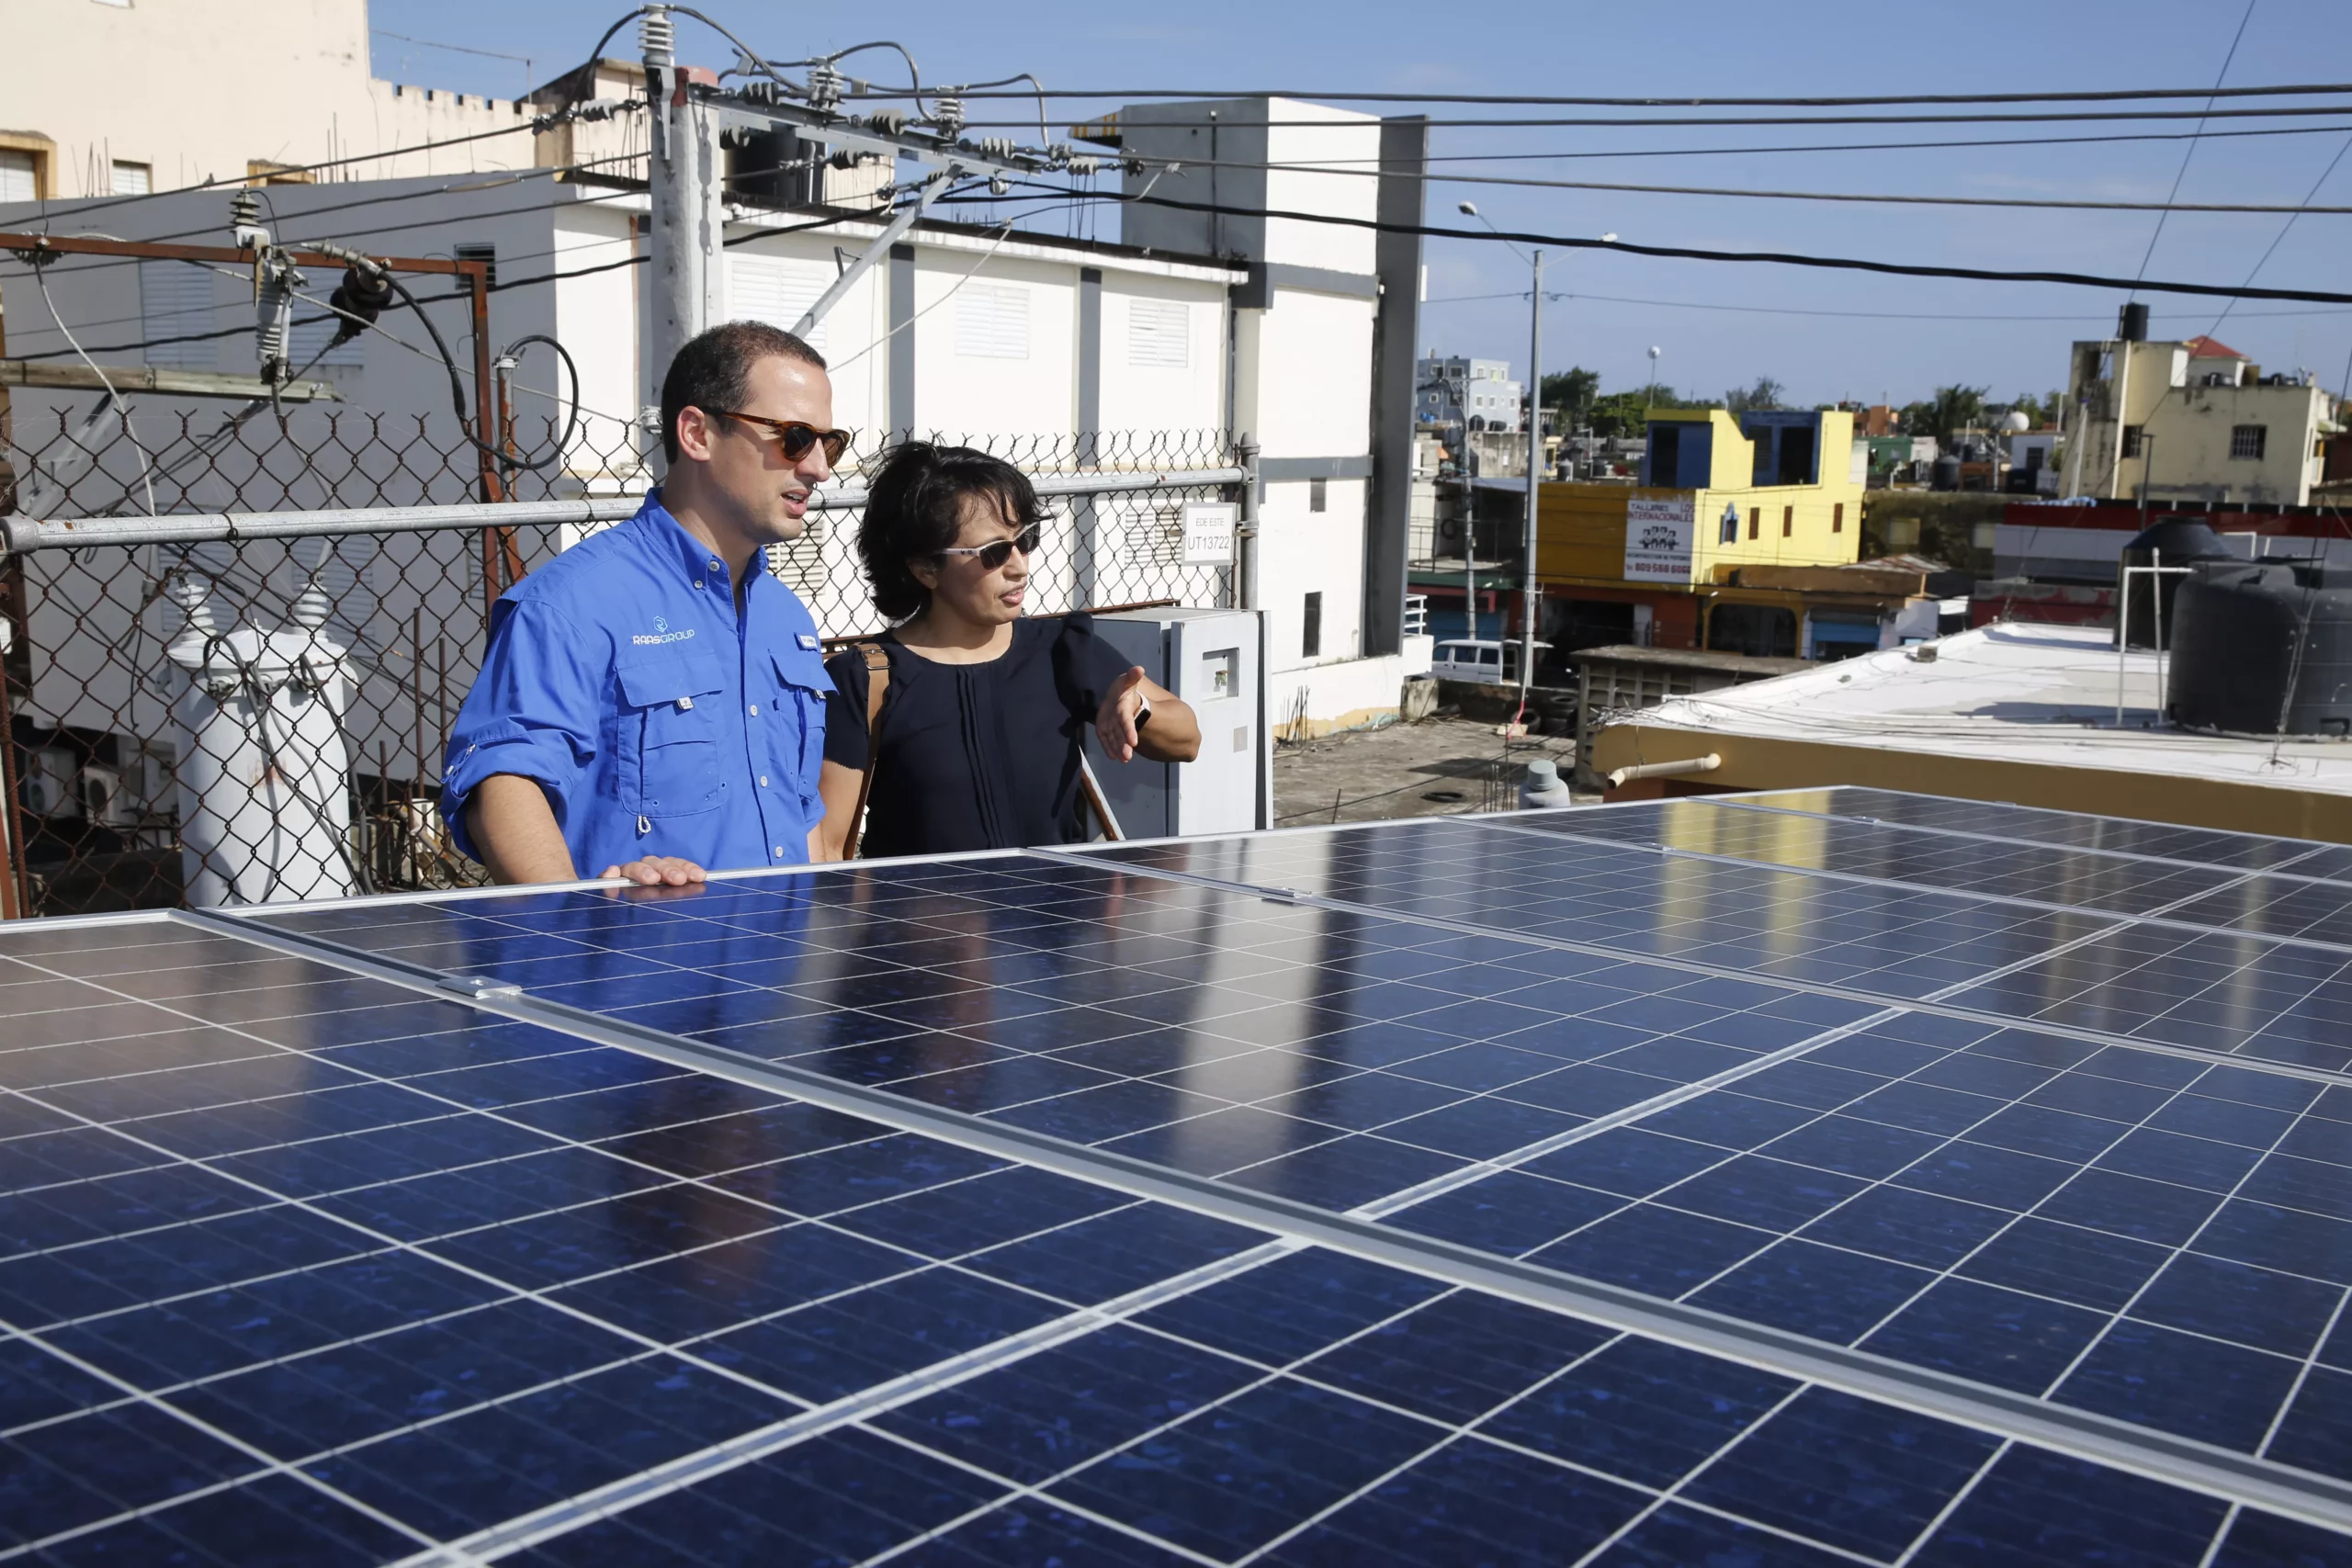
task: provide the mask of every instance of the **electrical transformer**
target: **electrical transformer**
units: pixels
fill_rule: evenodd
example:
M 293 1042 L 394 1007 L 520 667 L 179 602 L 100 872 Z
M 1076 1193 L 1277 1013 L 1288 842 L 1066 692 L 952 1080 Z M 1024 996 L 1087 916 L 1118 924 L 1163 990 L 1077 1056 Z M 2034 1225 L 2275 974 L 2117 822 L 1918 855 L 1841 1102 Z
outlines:
M 1094 617 L 1095 630 L 1151 678 L 1193 707 L 1204 737 L 1198 760 L 1183 765 L 1151 762 L 1140 757 L 1124 763 L 1107 759 L 1089 727 L 1087 756 L 1126 839 L 1244 832 L 1270 825 L 1272 807 L 1272 743 L 1266 715 L 1262 618 L 1257 612 L 1173 607 L 1112 613 Z

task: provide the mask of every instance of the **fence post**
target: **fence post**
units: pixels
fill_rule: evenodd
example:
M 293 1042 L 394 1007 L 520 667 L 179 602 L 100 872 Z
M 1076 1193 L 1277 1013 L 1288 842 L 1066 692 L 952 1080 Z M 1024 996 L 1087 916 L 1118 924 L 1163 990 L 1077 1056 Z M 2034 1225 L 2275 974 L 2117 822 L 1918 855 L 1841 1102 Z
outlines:
M 488 263 L 476 260 L 460 262 L 469 287 L 472 326 L 476 404 L 474 425 L 479 444 L 475 446 L 480 477 L 480 498 L 485 504 L 507 500 L 494 451 L 497 425 L 492 353 L 489 344 Z M 494 605 L 503 590 L 501 564 L 512 543 L 507 529 L 486 526 L 481 537 L 484 627 L 486 636 Z
M 0 919 L 17 919 L 26 915 L 29 891 L 26 876 L 8 664 L 21 654 L 28 665 L 31 655 L 22 558 L 11 553 L 0 573 L 0 626 L 6 628 L 7 641 L 0 652 L 0 789 L 6 789 L 5 806 L 0 807 L 0 853 L 5 853 L 5 866 L 0 866 Z M 15 512 L 16 477 L 7 456 L 13 446 L 12 410 L 6 389 L 0 388 L 0 515 Z M 6 321 L 0 319 L 0 358 L 6 355 Z
M 1261 491 L 1259 445 L 1246 434 L 1236 442 L 1236 457 L 1243 473 L 1240 488 L 1238 520 L 1235 532 L 1235 562 L 1232 592 L 1235 609 L 1259 610 L 1259 500 Z
M 6 853 L 5 871 L 0 871 L 0 920 L 21 919 L 28 913 L 30 888 L 26 864 L 17 749 L 14 733 L 12 682 L 8 667 L 17 657 L 20 644 L 28 667 L 32 649 L 27 636 L 29 619 L 25 600 L 26 585 L 22 558 L 11 554 L 0 577 L 0 625 L 8 634 L 7 647 L 0 652 L 0 788 L 6 791 L 5 809 L 0 809 L 0 851 Z M 0 512 L 13 511 L 13 487 L 9 495 L 0 499 Z

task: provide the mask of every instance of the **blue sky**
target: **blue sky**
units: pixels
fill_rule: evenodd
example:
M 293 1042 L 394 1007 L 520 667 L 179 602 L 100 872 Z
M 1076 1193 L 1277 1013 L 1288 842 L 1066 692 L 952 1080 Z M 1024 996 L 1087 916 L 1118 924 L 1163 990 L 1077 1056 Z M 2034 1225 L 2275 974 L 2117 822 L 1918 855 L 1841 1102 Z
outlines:
M 2078 0 L 2031 7 L 1721 4 L 1714 0 L 1612 6 L 1244 5 L 1219 0 L 1119 15 L 1027 5 L 775 7 L 703 0 L 711 14 L 772 56 L 795 57 L 890 34 L 911 49 L 929 80 L 973 81 L 1031 70 L 1053 88 L 1333 89 L 1679 96 L 1939 93 L 2211 85 L 2245 13 L 2244 0 Z M 2070 339 L 2107 335 L 2122 296 L 2112 290 L 1896 278 L 1579 253 L 1547 285 L 1577 297 L 1547 305 L 1545 364 L 1598 368 L 1609 387 L 1639 385 L 1657 344 L 1662 380 L 1707 394 L 1770 374 L 1801 401 L 1921 398 L 1943 382 L 1992 385 L 1997 396 L 2062 385 Z M 1580 180 L 1801 190 L 2102 200 L 2163 200 L 2180 170 L 2186 141 L 1834 152 L 1771 152 L 1779 145 L 2186 131 L 2193 120 L 2100 125 L 1654 129 L 1437 129 L 1431 151 L 1442 156 L 1532 152 L 1606 155 L 1453 168 Z M 1810 252 L 1999 268 L 2038 267 L 2132 276 L 2156 227 L 2155 214 L 1871 206 L 1431 183 L 1429 220 L 1452 224 L 1465 196 L 1503 228 L 1715 248 Z M 526 0 L 406 0 L 374 6 L 373 22 L 412 38 L 532 57 L 528 78 L 545 79 L 583 52 L 619 10 Z M 1430 241 L 1424 347 L 1526 360 L 1525 268 L 1499 244 Z M 2339 390 L 2352 349 L 2352 309 L 2246 301 L 2217 322 L 2224 302 L 2152 295 L 2158 336 L 2211 333 L 2275 370 L 2308 367 Z M 2309 120 L 2341 131 L 2201 141 L 2179 186 L 2182 201 L 2299 204 L 2352 135 L 2351 113 Z M 2234 86 L 2322 81 L 2344 75 L 2343 8 L 2329 0 L 2256 0 L 2226 78 Z M 2240 284 L 2288 220 L 2279 216 L 2173 214 L 2146 272 L 2155 278 Z M 510 97 L 527 77 L 521 62 L 470 56 L 375 35 L 375 71 L 398 80 Z M 2257 276 L 2264 285 L 2345 289 L 2352 217 L 2312 215 L 2296 220 Z M 2344 156 L 2315 201 L 2352 208 L 2352 155 Z M 681 28 L 687 56 L 724 64 L 729 51 L 690 22 Z M 1629 156 L 1634 151 L 1738 147 L 1731 155 Z M 857 68 L 885 80 L 888 56 L 871 54 Z

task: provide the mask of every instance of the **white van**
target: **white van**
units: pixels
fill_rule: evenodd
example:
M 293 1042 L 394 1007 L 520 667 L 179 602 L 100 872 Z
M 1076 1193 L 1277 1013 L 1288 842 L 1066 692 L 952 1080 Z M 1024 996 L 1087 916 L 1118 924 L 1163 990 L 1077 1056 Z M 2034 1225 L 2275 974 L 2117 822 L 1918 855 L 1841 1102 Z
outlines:
M 1520 643 L 1515 639 L 1504 643 L 1487 639 L 1453 639 L 1436 643 L 1430 673 L 1440 679 L 1504 684 L 1518 684 Z M 1550 643 L 1540 641 L 1534 644 L 1539 669 Z

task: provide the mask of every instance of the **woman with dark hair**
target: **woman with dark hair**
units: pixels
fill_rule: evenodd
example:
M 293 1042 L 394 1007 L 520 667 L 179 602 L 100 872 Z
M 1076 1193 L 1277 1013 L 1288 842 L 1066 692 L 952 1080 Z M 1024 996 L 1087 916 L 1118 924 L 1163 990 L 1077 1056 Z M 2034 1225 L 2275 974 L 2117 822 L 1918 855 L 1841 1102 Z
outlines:
M 1046 513 L 1026 477 L 1010 464 L 975 449 L 910 442 L 894 451 L 872 481 L 856 543 L 877 609 L 893 623 L 873 660 L 855 649 L 827 661 L 837 700 L 828 703 L 820 846 L 832 859 L 844 853 L 863 795 L 867 817 L 856 852 L 876 857 L 1075 842 L 1084 838 L 1080 775 L 1084 731 L 1091 724 L 1108 757 L 1187 762 L 1198 753 L 1199 729 L 1193 712 L 1096 635 L 1085 613 L 1026 620 L 1021 613 Z M 874 747 L 869 747 L 869 682 L 886 671 Z

